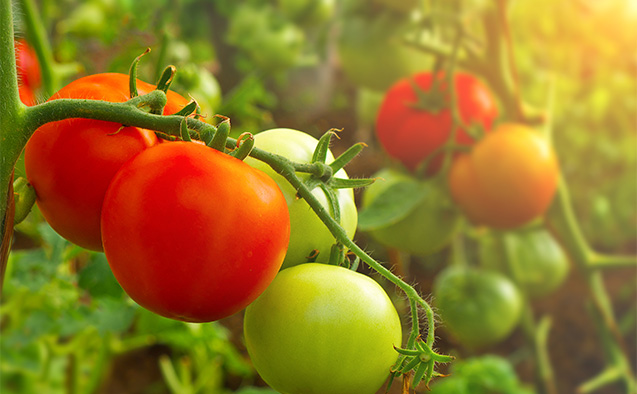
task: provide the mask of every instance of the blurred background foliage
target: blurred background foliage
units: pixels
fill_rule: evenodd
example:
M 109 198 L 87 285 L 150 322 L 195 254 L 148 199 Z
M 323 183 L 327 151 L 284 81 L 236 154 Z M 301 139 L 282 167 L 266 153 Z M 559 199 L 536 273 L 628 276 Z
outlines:
M 216 112 L 231 117 L 234 133 L 259 131 L 276 126 L 298 128 L 316 136 L 333 127 L 344 129 L 334 151 L 363 139 L 370 147 L 349 171 L 352 176 L 368 176 L 387 162 L 370 131 L 383 88 L 364 85 L 365 76 L 375 79 L 374 69 L 397 75 L 431 69 L 437 57 L 414 47 L 414 31 L 422 31 L 426 45 L 435 50 L 450 45 L 449 36 L 429 25 L 444 25 L 444 11 L 464 20 L 478 48 L 486 38 L 479 16 L 492 3 L 486 0 L 442 1 L 332 0 L 181 0 L 42 0 L 35 2 L 52 46 L 57 68 L 67 82 L 82 75 L 100 72 L 127 72 L 131 61 L 149 46 L 153 51 L 140 62 L 139 78 L 152 83 L 168 63 L 179 69 L 172 89 L 197 99 L 210 122 Z M 17 229 L 17 241 L 10 257 L 0 313 L 1 329 L 0 391 L 4 393 L 162 392 L 185 393 L 272 393 L 255 387 L 261 385 L 240 345 L 235 320 L 199 325 L 171 321 L 148 313 L 128 299 L 114 280 L 103 255 L 81 250 L 57 236 L 35 211 Z M 550 117 L 552 133 L 563 171 L 571 190 L 574 206 L 588 240 L 598 251 L 636 253 L 637 237 L 637 3 L 627 0 L 511 0 L 509 15 L 521 94 L 527 104 Z M 141 350 L 154 361 L 146 373 L 130 378 L 125 389 L 112 386 L 123 356 Z M 363 48 L 374 56 L 364 60 L 338 48 L 349 41 L 350 48 Z M 25 35 L 20 9 L 16 7 L 16 34 Z M 434 10 L 442 13 L 431 22 L 421 18 Z M 142 368 L 135 358 L 128 366 Z

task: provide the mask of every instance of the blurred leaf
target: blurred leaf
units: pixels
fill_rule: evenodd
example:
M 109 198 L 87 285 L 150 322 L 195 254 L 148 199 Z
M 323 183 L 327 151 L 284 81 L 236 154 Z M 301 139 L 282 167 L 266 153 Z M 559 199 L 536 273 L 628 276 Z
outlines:
M 360 211 L 358 219 L 358 227 L 360 230 L 367 231 L 385 227 L 395 223 L 406 217 L 412 211 L 426 198 L 429 193 L 427 185 L 414 180 L 412 181 L 401 181 L 391 185 L 385 190 L 368 206 Z
M 79 271 L 78 276 L 78 283 L 79 287 L 87 291 L 93 297 L 108 297 L 121 298 L 123 294 L 123 290 L 115 278 L 103 253 L 91 253 L 88 265 Z

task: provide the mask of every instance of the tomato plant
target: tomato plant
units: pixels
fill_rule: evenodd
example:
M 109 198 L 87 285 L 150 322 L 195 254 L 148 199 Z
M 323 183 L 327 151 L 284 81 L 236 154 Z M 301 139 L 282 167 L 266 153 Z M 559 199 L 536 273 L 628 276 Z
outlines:
M 26 177 L 36 190 L 37 204 L 49 224 L 61 235 L 77 245 L 93 250 L 101 250 L 100 215 L 104 194 L 111 180 L 121 165 L 145 149 L 156 144 L 158 140 L 154 132 L 134 127 L 123 127 L 117 123 L 98 120 L 73 118 L 46 124 L 37 129 L 26 145 L 25 154 Z M 50 100 L 70 98 L 124 102 L 130 98 L 128 76 L 123 74 L 96 74 L 81 78 L 67 85 L 52 96 Z M 187 104 L 187 100 L 175 92 L 167 91 L 168 102 L 164 110 L 167 114 L 176 112 Z M 141 95 L 154 89 L 153 85 L 138 81 L 138 90 Z
M 519 124 L 506 123 L 500 125 L 476 145 L 471 153 L 459 155 L 454 162 L 449 172 L 449 186 L 454 199 L 463 211 L 474 223 L 501 229 L 515 228 L 543 215 L 550 204 L 556 191 L 559 178 L 559 168 L 556 156 L 551 146 L 542 136 L 529 127 Z
M 309 263 L 282 270 L 265 292 L 245 310 L 244 333 L 247 349 L 258 373 L 273 389 L 288 394 L 324 394 L 375 393 L 383 383 L 398 355 L 393 347 L 399 347 L 402 339 L 401 323 L 397 313 L 388 296 L 379 284 L 367 276 L 341 267 L 315 263 Z
M 439 170 L 443 157 L 439 151 L 449 139 L 454 121 L 450 106 L 456 106 L 464 126 L 455 128 L 455 144 L 469 146 L 475 142 L 467 128 L 477 124 L 488 132 L 498 115 L 497 103 L 489 88 L 474 76 L 468 73 L 456 73 L 453 78 L 456 102 L 449 103 L 447 82 L 442 73 L 436 77 L 430 72 L 421 72 L 408 79 L 403 79 L 395 83 L 387 92 L 379 110 L 376 125 L 376 135 L 381 145 L 388 155 L 401 163 L 413 172 L 426 158 L 431 160 L 427 168 L 427 174 L 434 174 Z M 438 90 L 433 90 L 434 80 L 437 80 Z M 438 152 L 435 157 L 429 157 Z M 423 94 L 428 95 L 424 99 Z
M 548 230 L 541 228 L 532 228 L 500 234 L 500 243 L 497 235 L 481 237 L 480 241 L 481 251 L 481 260 L 485 266 L 510 274 L 520 289 L 530 296 L 535 297 L 541 297 L 550 294 L 562 285 L 569 271 L 570 265 L 568 258 L 561 246 Z
M 303 25 L 313 26 L 328 22 L 334 13 L 335 5 L 335 0 L 278 0 L 277 4 L 282 13 L 291 20 Z
M 437 251 L 449 244 L 452 238 L 457 232 L 460 222 L 460 215 L 439 185 L 432 182 L 421 182 L 410 176 L 396 170 L 387 168 L 380 171 L 373 176 L 378 180 L 366 189 L 363 197 L 362 208 L 371 208 L 376 201 L 378 215 L 386 215 L 399 200 L 404 196 L 407 200 L 402 209 L 398 208 L 399 212 L 381 223 L 369 227 L 371 236 L 384 245 L 417 255 L 428 255 Z M 400 187 L 404 185 L 416 188 L 416 192 L 412 193 Z M 385 194 L 393 188 L 392 194 Z
M 459 267 L 451 267 L 446 269 L 436 277 L 433 288 L 434 302 L 438 308 L 440 316 L 447 330 L 459 340 L 461 344 L 470 347 L 479 347 L 493 344 L 507 337 L 516 326 L 520 318 L 523 306 L 522 298 L 518 289 L 507 277 L 495 271 L 484 271 L 473 268 Z
M 296 190 L 281 176 L 264 163 L 249 157 L 245 161 L 252 166 L 265 172 L 275 180 L 283 192 L 289 208 L 291 227 L 290 243 L 283 267 L 287 267 L 305 262 L 314 249 L 325 255 L 329 255 L 331 247 L 335 242 L 334 237 L 305 200 L 297 197 Z M 297 130 L 282 128 L 265 130 L 255 135 L 255 147 L 283 156 L 293 161 L 301 163 L 309 163 L 318 142 L 313 136 Z M 352 189 L 339 189 L 336 193 L 340 209 L 341 219 L 340 223 L 347 233 L 352 238 L 356 230 L 358 216 Z M 328 201 L 324 191 L 319 188 L 315 188 L 312 193 L 326 209 L 330 210 Z M 334 174 L 340 178 L 347 178 L 346 171 L 341 169 Z M 335 158 L 328 150 L 327 159 L 328 163 Z M 307 179 L 310 175 L 298 173 L 299 179 Z
M 144 307 L 158 314 L 175 319 L 197 322 L 211 321 L 226 317 L 244 308 L 266 288 L 279 270 L 287 249 L 290 227 L 286 202 L 275 182 L 265 174 L 228 155 L 202 145 L 189 142 L 171 142 L 148 149 L 123 165 L 117 173 L 107 191 L 102 212 L 102 227 L 104 251 L 115 277 L 130 297 Z

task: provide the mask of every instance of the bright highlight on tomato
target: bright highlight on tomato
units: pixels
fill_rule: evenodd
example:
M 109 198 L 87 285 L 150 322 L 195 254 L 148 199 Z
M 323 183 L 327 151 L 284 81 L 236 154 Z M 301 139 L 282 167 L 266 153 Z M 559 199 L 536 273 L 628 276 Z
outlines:
M 453 198 L 470 220 L 478 224 L 500 229 L 510 229 L 518 227 L 543 215 L 549 206 L 557 189 L 559 178 L 559 167 L 556 155 L 548 142 L 534 130 L 521 124 L 501 124 L 476 145 L 471 153 L 458 156 L 451 168 L 449 175 L 449 185 Z
M 111 180 L 120 166 L 142 151 L 156 144 L 158 140 L 153 131 L 132 127 L 123 127 L 116 123 L 97 120 L 75 118 L 45 124 L 36 130 L 26 145 L 25 162 L 27 179 L 34 186 L 37 196 L 37 204 L 48 223 L 61 235 L 70 241 L 85 248 L 98 251 L 102 250 L 100 227 L 100 213 L 105 192 Z M 69 98 L 123 102 L 129 99 L 129 76 L 122 74 L 97 74 L 81 78 L 69 84 L 53 95 L 50 100 Z M 176 112 L 188 103 L 187 99 L 170 90 L 167 94 L 168 102 L 163 113 L 168 114 Z M 153 85 L 137 81 L 139 94 L 148 93 L 154 89 Z
M 443 74 L 439 74 L 440 88 L 438 96 L 434 98 L 432 92 L 434 77 L 431 72 L 422 72 L 409 79 L 403 79 L 394 84 L 387 92 L 379 111 L 376 124 L 376 132 L 378 140 L 389 156 L 399 161 L 410 170 L 415 170 L 423 161 L 431 156 L 446 143 L 452 130 L 453 121 L 446 84 Z M 498 114 L 497 102 L 491 92 L 478 78 L 466 73 L 455 73 L 454 79 L 456 102 L 460 117 L 465 125 L 479 124 L 485 131 L 489 131 Z M 457 127 L 455 141 L 459 145 L 472 145 L 474 141 L 465 128 Z M 432 175 L 440 169 L 443 155 L 437 155 L 428 166 L 427 173 Z M 428 105 L 419 98 L 420 93 L 415 90 L 414 84 L 424 93 L 429 94 Z
M 277 185 L 270 177 L 235 158 L 205 146 L 189 142 L 170 142 L 147 149 L 121 167 L 107 191 L 102 212 L 102 228 L 104 251 L 114 275 L 128 295 L 142 306 L 165 317 L 192 322 L 207 322 L 226 317 L 243 309 L 263 292 L 278 272 L 286 252 L 290 228 L 286 202 Z
M 286 394 L 374 394 L 387 378 L 398 354 L 393 346 L 400 347 L 402 336 L 400 319 L 388 296 L 379 284 L 369 277 L 342 267 L 313 263 L 308 263 L 282 270 L 265 292 L 245 310 L 244 331 L 247 350 L 258 373 L 273 389 Z

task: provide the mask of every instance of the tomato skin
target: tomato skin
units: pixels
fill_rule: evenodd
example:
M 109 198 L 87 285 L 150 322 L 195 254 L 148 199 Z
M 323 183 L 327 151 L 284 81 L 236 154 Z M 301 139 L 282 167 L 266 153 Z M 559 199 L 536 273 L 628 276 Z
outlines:
M 175 142 L 156 146 L 141 153 L 121 167 L 107 191 L 102 212 L 102 228 L 104 251 L 114 275 L 127 294 L 140 305 L 162 316 L 190 322 L 207 322 L 226 317 L 243 309 L 265 290 L 277 273 L 283 260 L 289 239 L 289 219 L 285 200 L 278 187 L 268 176 L 237 159 L 205 146 L 189 142 Z
M 96 120 L 74 118 L 45 124 L 36 130 L 25 147 L 25 164 L 27 179 L 35 188 L 38 206 L 49 224 L 61 235 L 75 244 L 91 250 L 101 251 L 100 214 L 104 195 L 111 180 L 121 165 L 142 151 L 156 144 L 158 140 L 153 131 L 128 126 L 119 131 L 121 124 Z M 100 100 L 119 102 L 128 101 L 128 76 L 123 74 L 96 74 L 76 80 L 55 93 L 50 99 L 69 98 Z M 186 99 L 172 92 L 164 113 L 171 113 L 187 103 Z M 154 86 L 138 81 L 138 88 L 141 94 L 151 91 Z
M 318 250 L 325 259 L 329 254 L 335 239 L 324 224 L 310 207 L 305 200 L 296 197 L 296 191 L 287 180 L 270 168 L 267 164 L 249 157 L 244 161 L 267 174 L 275 180 L 281 189 L 286 199 L 290 213 L 291 231 L 290 242 L 285 260 L 283 264 L 283 268 L 305 262 L 313 250 Z M 303 132 L 294 129 L 278 128 L 260 132 L 255 135 L 255 147 L 276 154 L 283 156 L 295 162 L 304 163 L 309 163 L 318 142 L 315 138 Z M 339 202 L 341 217 L 341 224 L 350 238 L 354 237 L 358 220 L 357 212 L 352 189 L 340 189 L 336 191 Z M 325 208 L 329 210 L 329 205 L 325 194 L 319 187 L 311 191 Z M 341 178 L 348 178 L 345 170 L 341 169 L 334 176 Z M 326 159 L 328 163 L 335 158 L 329 151 Z M 307 179 L 310 175 L 298 173 L 301 180 Z
M 544 214 L 551 202 L 558 186 L 559 176 L 559 167 L 556 155 L 547 141 L 532 129 L 523 125 L 506 123 L 499 126 L 476 145 L 471 153 L 459 155 L 452 165 L 449 175 L 449 184 L 451 193 L 454 199 L 469 219 L 476 224 L 483 225 L 499 229 L 510 229 L 518 227 Z
M 387 92 L 379 110 L 376 122 L 376 135 L 383 148 L 389 156 L 399 161 L 410 170 L 415 170 L 419 164 L 447 142 L 451 132 L 453 121 L 452 114 L 449 108 L 442 109 L 437 112 L 416 108 L 412 105 L 418 102 L 417 95 L 409 79 L 402 79 L 393 85 Z M 495 98 L 486 85 L 471 74 L 459 72 L 454 75 L 458 111 L 465 125 L 478 123 L 488 132 L 498 115 L 498 108 Z M 434 78 L 432 72 L 423 72 L 413 76 L 413 81 L 424 91 L 430 91 Z M 467 146 L 475 142 L 464 128 L 457 128 L 455 142 Z M 433 176 L 441 167 L 443 155 L 437 155 L 429 165 L 426 173 Z M 441 82 L 441 91 L 446 92 L 446 82 Z M 437 78 L 445 78 L 440 73 Z
M 33 91 L 38 89 L 41 85 L 41 72 L 36 52 L 24 39 L 19 39 L 14 42 L 16 53 L 16 62 L 19 84 L 29 88 Z
M 495 271 L 484 271 L 473 268 L 459 267 L 448 267 L 436 277 L 433 288 L 434 302 L 437 307 L 445 328 L 464 345 L 471 348 L 483 347 L 505 339 L 513 330 L 519 321 L 523 306 L 522 298 L 518 289 L 507 277 Z
M 558 242 L 547 229 L 525 228 L 519 231 L 512 231 L 502 234 L 502 247 L 498 247 L 495 237 L 486 236 L 480 239 L 481 253 L 481 260 L 485 266 L 505 273 L 509 272 L 521 290 L 530 297 L 539 298 L 549 295 L 561 286 L 569 272 L 570 267 L 568 257 Z M 512 258 L 511 262 L 507 265 L 506 258 Z M 500 250 L 503 246 L 506 250 Z
M 438 251 L 450 243 L 453 237 L 457 232 L 461 223 L 459 213 L 453 206 L 445 206 L 443 191 L 434 185 L 430 185 L 428 196 L 404 218 L 394 223 L 382 228 L 370 231 L 371 236 L 382 244 L 416 255 L 426 256 Z M 386 189 L 403 180 L 410 180 L 410 176 L 393 169 L 386 168 L 376 173 L 373 177 L 378 179 L 375 183 L 366 188 L 363 197 L 362 207 L 367 207 Z
M 380 388 L 398 356 L 392 346 L 401 346 L 402 335 L 400 319 L 389 298 L 380 285 L 365 275 L 340 267 L 316 263 L 308 263 L 282 270 L 265 292 L 245 310 L 244 333 L 247 350 L 255 367 L 263 379 L 274 389 L 286 394 L 373 394 Z

